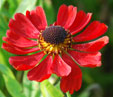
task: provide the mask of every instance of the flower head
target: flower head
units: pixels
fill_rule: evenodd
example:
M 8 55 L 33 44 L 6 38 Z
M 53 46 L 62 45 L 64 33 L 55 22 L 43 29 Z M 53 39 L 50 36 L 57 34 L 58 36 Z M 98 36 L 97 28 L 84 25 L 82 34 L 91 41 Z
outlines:
M 91 19 L 92 13 L 87 13 L 87 14 L 83 11 L 81 11 L 77 12 L 77 8 L 71 5 L 70 6 L 62 5 L 59 9 L 56 22 L 49 26 L 47 24 L 46 17 L 43 8 L 42 8 L 38 6 L 35 10 L 29 11 L 26 12 L 26 16 L 20 13 L 16 13 L 14 17 L 14 19 L 9 20 L 9 30 L 7 30 L 7 37 L 3 37 L 3 40 L 7 43 L 3 43 L 2 48 L 3 48 L 9 52 L 18 55 L 23 55 L 25 56 L 13 56 L 9 58 L 9 63 L 17 70 L 23 70 L 21 71 L 29 70 L 28 75 L 27 75 L 29 80 L 34 80 L 40 82 L 50 77 L 53 73 L 57 75 L 62 78 L 61 79 L 60 86 L 62 91 L 65 92 L 69 91 L 71 94 L 75 91 L 77 91 L 80 89 L 82 81 L 82 73 L 79 67 L 79 66 L 86 67 L 97 67 L 101 66 L 101 54 L 99 51 L 101 48 L 107 44 L 109 40 L 107 36 L 104 36 L 96 40 L 92 41 L 90 41 L 102 35 L 107 31 L 107 26 L 103 23 L 98 22 L 100 21 L 94 21 L 88 25 L 89 26 L 85 28 L 85 26 L 89 23 L 90 19 Z M 46 54 L 46 58 L 42 61 L 41 60 Z M 77 34 L 77 33 L 81 31 L 83 31 L 81 33 Z M 84 27 L 85 29 L 86 30 L 82 30 Z

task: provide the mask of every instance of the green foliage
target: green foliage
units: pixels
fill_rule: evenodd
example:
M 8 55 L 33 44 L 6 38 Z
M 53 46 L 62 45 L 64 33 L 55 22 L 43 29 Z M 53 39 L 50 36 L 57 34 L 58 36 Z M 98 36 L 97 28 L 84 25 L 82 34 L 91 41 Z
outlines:
M 13 97 L 25 97 L 25 95 L 23 94 L 21 85 L 17 82 L 18 81 L 10 77 L 3 75 L 5 81 L 6 87 L 8 91 L 12 96 Z
M 38 83 L 34 81 L 29 81 L 27 78 L 27 72 L 24 72 L 23 85 L 24 86 L 23 90 L 26 96 L 27 97 L 40 97 L 41 93 L 39 83 Z
M 25 13 L 27 9 L 28 10 L 31 10 L 36 7 L 35 6 L 37 0 L 22 0 L 20 4 L 19 4 L 17 9 L 16 9 L 15 13 L 22 12 L 20 13 Z
M 41 85 L 41 89 L 43 97 L 64 97 L 63 93 L 52 85 L 48 80 L 46 80 L 42 82 Z
M 0 93 L 0 97 L 6 97 L 2 92 L 1 90 Z
M 0 10 L 5 2 L 5 0 L 0 0 Z
M 47 0 L 49 1 L 47 3 L 46 0 L 43 1 L 43 6 L 45 11 L 48 24 L 48 25 L 52 24 L 55 20 L 55 17 L 54 14 L 55 16 L 53 6 L 51 0 Z
M 25 97 L 23 93 L 22 92 L 22 87 L 21 86 L 15 78 L 12 72 L 9 68 L 4 65 L 0 64 L 0 70 L 3 75 L 4 81 L 5 79 L 5 84 L 8 91 L 12 96 L 13 97 Z

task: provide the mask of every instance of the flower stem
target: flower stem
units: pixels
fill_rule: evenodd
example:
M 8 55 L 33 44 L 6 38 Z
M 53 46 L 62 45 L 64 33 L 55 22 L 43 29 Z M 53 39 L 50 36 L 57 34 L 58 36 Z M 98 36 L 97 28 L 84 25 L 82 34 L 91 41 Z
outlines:
M 67 97 L 71 97 L 70 93 L 68 92 L 66 93 Z

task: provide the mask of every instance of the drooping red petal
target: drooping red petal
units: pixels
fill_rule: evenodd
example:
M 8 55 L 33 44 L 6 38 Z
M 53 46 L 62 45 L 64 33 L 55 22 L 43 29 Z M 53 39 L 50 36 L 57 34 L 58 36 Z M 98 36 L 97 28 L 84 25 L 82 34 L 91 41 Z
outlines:
M 53 73 L 55 73 L 57 75 L 63 77 L 61 76 L 65 76 L 69 75 L 70 71 L 71 73 L 71 67 L 63 61 L 61 57 L 59 55 L 55 55 L 55 57 L 52 65 L 52 69 Z
M 73 23 L 69 29 L 72 35 L 73 35 L 80 31 L 89 23 L 90 19 L 91 19 L 92 13 L 87 13 L 87 14 L 83 11 L 79 11 L 77 14 L 77 15 L 74 22 Z
M 67 29 L 71 26 L 75 19 L 77 11 L 77 8 L 72 6 L 73 5 L 67 6 L 63 4 L 62 6 L 61 4 L 61 8 L 60 6 L 59 11 L 57 17 L 57 25 L 60 25 L 66 29 Z
M 44 30 L 46 28 L 47 24 L 45 13 L 43 9 L 44 8 L 42 8 L 38 6 L 36 9 L 37 10 L 32 10 L 31 12 L 27 11 L 26 14 L 26 15 L 34 25 L 38 30 Z
M 36 46 L 38 45 L 37 41 L 32 40 L 25 38 L 22 36 L 13 32 L 14 31 L 8 30 L 7 31 L 7 37 L 3 37 L 3 40 L 7 42 L 9 44 L 14 45 L 18 47 L 25 48 L 29 47 Z
M 16 13 L 18 14 L 15 14 L 14 18 L 15 16 L 15 20 L 11 19 L 10 20 L 9 24 L 9 28 L 16 33 L 17 33 L 27 38 L 32 38 L 37 39 L 38 36 L 40 32 L 39 33 L 38 29 L 35 28 L 35 27 L 30 21 L 27 17 L 20 13 Z
M 17 70 L 21 70 L 22 71 L 32 69 L 35 65 L 39 63 L 39 62 L 42 58 L 44 55 L 44 53 L 42 52 L 34 54 L 33 55 L 23 56 L 14 56 L 9 58 L 9 63 Z
M 29 71 L 27 76 L 29 80 L 34 80 L 40 82 L 50 77 L 50 76 L 52 72 L 51 71 L 52 60 L 52 56 L 47 55 L 49 56 L 45 57 L 47 58 L 45 59 L 37 66 L 30 71 Z
M 65 54 L 65 55 L 62 56 L 63 60 L 69 65 L 70 65 L 72 69 L 70 74 L 68 76 L 64 77 L 61 78 L 61 81 L 60 86 L 62 91 L 65 92 L 69 91 L 71 95 L 72 94 L 73 94 L 74 91 L 78 91 L 81 87 L 82 81 L 82 73 L 80 69 L 77 65 L 70 57 Z
M 91 68 L 96 67 L 102 66 L 101 65 L 101 53 L 100 52 L 90 53 L 86 53 L 82 52 L 72 51 L 70 49 L 69 53 L 75 60 L 75 61 L 79 62 L 77 63 L 81 65 L 79 66 L 88 67 L 93 67 Z
M 108 27 L 103 23 L 100 23 L 99 21 L 95 21 L 93 22 L 81 33 L 73 38 L 73 39 L 75 42 L 79 42 L 88 41 L 96 38 L 102 35 L 106 32 Z
M 106 45 L 109 41 L 109 40 L 108 36 L 103 36 L 103 37 L 98 39 L 98 40 L 92 42 L 80 44 L 73 45 L 72 48 L 76 49 L 77 50 L 89 52 L 97 52 L 98 51 Z
M 41 50 L 37 47 L 37 48 L 24 49 L 26 48 L 21 48 L 14 46 L 4 43 L 2 44 L 2 48 L 11 53 L 19 55 L 22 55 L 30 53 L 37 51 Z

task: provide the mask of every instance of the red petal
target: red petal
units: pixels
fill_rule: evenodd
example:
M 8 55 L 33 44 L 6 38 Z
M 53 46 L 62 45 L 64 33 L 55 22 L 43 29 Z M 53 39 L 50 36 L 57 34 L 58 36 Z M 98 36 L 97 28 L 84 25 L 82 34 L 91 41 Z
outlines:
M 50 76 L 52 72 L 51 71 L 52 60 L 52 56 L 47 56 L 46 59 L 45 59 L 37 66 L 30 71 L 29 71 L 27 76 L 29 80 L 34 80 L 40 82 L 50 77 Z
M 77 8 L 72 6 L 73 5 L 67 6 L 63 4 L 62 6 L 61 4 L 61 8 L 60 6 L 59 11 L 57 17 L 57 25 L 60 25 L 66 29 L 67 29 L 71 26 L 75 19 L 77 11 Z
M 97 22 L 99 21 L 95 21 L 91 23 L 82 33 L 78 35 L 73 38 L 75 42 L 79 42 L 88 41 L 96 38 L 102 35 L 106 32 L 108 27 L 103 23 Z
M 101 53 L 100 52 L 90 53 L 85 53 L 74 51 L 69 51 L 70 55 L 78 62 L 79 65 L 80 63 L 80 66 L 87 67 L 93 67 L 91 68 L 96 67 L 102 66 L 101 65 Z
M 72 35 L 73 35 L 82 30 L 89 22 L 91 18 L 92 14 L 93 13 L 87 13 L 87 14 L 83 11 L 79 11 L 77 14 L 75 21 L 73 23 L 69 29 Z
M 38 30 L 44 30 L 46 28 L 47 24 L 45 13 L 43 9 L 44 8 L 42 8 L 38 6 L 39 7 L 35 8 L 37 9 L 30 12 L 28 11 L 27 10 L 26 15 L 31 21 Z
M 70 71 L 71 73 L 71 68 L 72 67 L 68 66 L 69 65 L 65 63 L 59 55 L 55 55 L 55 57 L 52 65 L 52 69 L 53 73 L 57 74 L 59 76 L 65 76 L 69 75 Z
M 37 46 L 38 45 L 37 41 L 31 40 L 28 39 L 21 36 L 22 35 L 17 34 L 10 30 L 7 30 L 7 36 L 9 37 L 3 37 L 3 40 L 12 45 L 16 45 L 15 46 L 24 48 L 27 47 Z
M 37 47 L 37 48 L 26 49 L 24 48 L 19 48 L 15 46 L 10 45 L 5 43 L 3 43 L 2 48 L 11 53 L 21 55 L 30 53 L 41 50 Z
M 15 14 L 14 18 L 15 16 L 15 20 L 11 19 L 9 23 L 9 25 L 10 29 L 16 33 L 17 33 L 27 38 L 36 38 L 36 40 L 39 34 L 39 32 L 35 27 L 30 21 L 27 17 L 20 13 L 16 13 L 18 14 Z
M 44 55 L 44 53 L 42 52 L 34 54 L 33 55 L 23 56 L 14 56 L 9 58 L 9 63 L 17 70 L 23 70 L 21 71 L 32 69 L 35 65 L 39 63 L 39 62 L 42 58 Z
M 77 65 L 78 64 L 74 64 L 76 63 L 69 57 L 70 56 L 64 55 L 62 56 L 64 61 L 69 65 L 70 65 L 72 69 L 71 73 L 67 76 L 66 77 L 62 77 L 61 80 L 60 86 L 62 91 L 65 92 L 69 91 L 71 95 L 72 93 L 73 95 L 74 90 L 77 91 L 81 88 L 82 80 L 82 73 L 80 69 Z
M 109 42 L 109 38 L 107 36 L 103 36 L 105 37 L 100 38 L 97 40 L 92 42 L 81 44 L 73 45 L 72 49 L 73 48 L 77 50 L 89 52 L 96 52 L 100 50 L 102 48 Z

